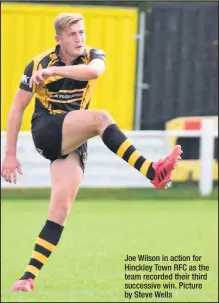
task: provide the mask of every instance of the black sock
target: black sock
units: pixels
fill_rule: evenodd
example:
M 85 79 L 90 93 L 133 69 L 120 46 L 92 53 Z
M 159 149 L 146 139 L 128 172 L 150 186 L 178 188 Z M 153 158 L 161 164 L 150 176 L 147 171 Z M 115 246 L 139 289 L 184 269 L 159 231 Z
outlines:
M 21 278 L 22 279 L 26 279 L 30 278 L 34 279 L 38 274 L 43 266 L 46 262 L 58 243 L 62 233 L 64 227 L 63 226 L 49 220 L 47 220 L 35 243 L 36 243 L 29 263 L 24 274 Z
M 118 127 L 116 124 L 112 124 L 107 127 L 103 133 L 102 138 L 103 141 L 106 146 L 114 153 L 128 163 L 135 168 L 150 180 L 154 180 L 155 174 L 152 164 L 153 162 L 144 158 L 136 149 L 132 144 L 130 141 Z

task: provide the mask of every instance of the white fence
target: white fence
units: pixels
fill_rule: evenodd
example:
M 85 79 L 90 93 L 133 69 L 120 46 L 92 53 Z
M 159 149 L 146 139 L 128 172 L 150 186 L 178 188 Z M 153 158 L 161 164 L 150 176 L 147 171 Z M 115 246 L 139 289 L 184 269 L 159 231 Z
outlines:
M 207 195 L 211 193 L 212 189 L 212 167 L 214 147 L 214 138 L 218 136 L 217 128 L 214 121 L 207 120 L 203 120 L 202 131 L 133 131 L 125 132 L 139 151 L 148 159 L 155 161 L 166 156 L 170 149 L 170 144 L 167 136 L 201 137 L 200 151 L 201 161 L 201 172 L 199 188 L 202 195 Z M 88 141 L 88 159 L 85 174 L 83 180 L 82 187 L 118 187 L 122 188 L 127 187 L 150 187 L 152 186 L 148 180 L 141 175 L 138 171 L 131 167 L 125 162 L 109 151 L 100 138 L 96 137 Z M 17 154 L 22 166 L 23 175 L 18 177 L 18 181 L 16 185 L 7 183 L 2 179 L 1 184 L 2 188 L 9 187 L 50 187 L 49 161 L 40 156 L 36 150 L 32 141 L 31 134 L 26 132 L 20 132 L 18 141 Z M 5 132 L 1 132 L 1 154 L 4 155 L 6 136 Z

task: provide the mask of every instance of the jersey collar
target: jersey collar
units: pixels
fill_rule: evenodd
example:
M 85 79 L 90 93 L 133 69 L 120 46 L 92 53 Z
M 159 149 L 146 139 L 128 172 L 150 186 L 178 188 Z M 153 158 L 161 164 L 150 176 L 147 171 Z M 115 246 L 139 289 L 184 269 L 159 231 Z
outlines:
M 64 64 L 61 59 L 61 58 L 59 54 L 60 50 L 60 46 L 58 43 L 55 48 L 55 51 L 56 55 L 60 62 Z M 77 57 L 72 61 L 72 65 L 78 62 L 79 62 L 80 58 L 85 58 L 86 56 L 86 52 L 84 49 L 84 53 L 81 55 Z

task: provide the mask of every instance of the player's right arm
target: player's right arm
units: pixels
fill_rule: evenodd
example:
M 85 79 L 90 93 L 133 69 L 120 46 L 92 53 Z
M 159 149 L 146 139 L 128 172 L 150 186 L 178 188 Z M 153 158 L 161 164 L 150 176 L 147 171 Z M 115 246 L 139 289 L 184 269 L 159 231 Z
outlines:
M 5 157 L 2 164 L 2 168 L 1 175 L 7 182 L 11 183 L 13 178 L 14 183 L 16 183 L 17 177 L 17 172 L 22 175 L 21 166 L 17 158 L 16 151 L 18 134 L 21 127 L 22 120 L 24 112 L 31 100 L 33 95 L 32 89 L 29 86 L 29 81 L 32 75 L 33 67 L 33 62 L 31 62 L 26 68 L 19 87 L 15 95 L 9 114 L 7 126 L 6 144 Z

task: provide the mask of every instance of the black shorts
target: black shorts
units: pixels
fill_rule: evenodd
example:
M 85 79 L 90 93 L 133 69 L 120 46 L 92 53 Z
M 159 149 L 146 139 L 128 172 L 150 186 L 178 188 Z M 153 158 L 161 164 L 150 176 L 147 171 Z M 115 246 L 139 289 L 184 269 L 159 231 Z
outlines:
M 64 119 L 67 113 L 53 115 L 47 114 L 41 113 L 43 114 L 34 114 L 32 118 L 32 128 L 31 130 L 34 143 L 37 150 L 44 158 L 48 159 L 52 162 L 57 159 L 66 158 L 69 154 L 63 155 L 61 154 L 62 136 L 62 127 Z M 80 147 L 75 150 L 79 155 L 81 164 L 83 171 L 86 162 L 87 156 L 87 142 L 84 142 Z

